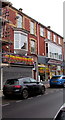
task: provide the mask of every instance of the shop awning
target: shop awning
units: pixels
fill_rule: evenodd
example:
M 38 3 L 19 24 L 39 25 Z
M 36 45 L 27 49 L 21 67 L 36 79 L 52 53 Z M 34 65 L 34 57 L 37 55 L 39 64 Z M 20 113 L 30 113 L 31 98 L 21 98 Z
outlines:
M 38 56 L 38 64 L 47 64 L 48 59 L 44 56 Z

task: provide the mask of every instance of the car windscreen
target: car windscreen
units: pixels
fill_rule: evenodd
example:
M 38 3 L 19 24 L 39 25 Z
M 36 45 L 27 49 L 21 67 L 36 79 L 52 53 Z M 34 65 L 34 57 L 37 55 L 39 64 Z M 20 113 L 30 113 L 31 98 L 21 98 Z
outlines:
M 62 78 L 59 76 L 53 76 L 51 79 L 54 80 Z
M 18 85 L 19 82 L 18 79 L 8 79 L 5 84 L 6 85 Z
M 30 83 L 30 78 L 28 77 L 24 78 L 20 78 L 19 80 L 19 84 L 28 83 Z

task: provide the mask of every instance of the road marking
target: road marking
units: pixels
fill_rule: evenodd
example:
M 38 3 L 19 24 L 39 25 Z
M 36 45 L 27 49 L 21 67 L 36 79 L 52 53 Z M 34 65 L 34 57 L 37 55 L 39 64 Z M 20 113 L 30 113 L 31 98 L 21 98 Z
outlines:
M 5 103 L 7 104 L 3 104 L 2 107 L 9 105 L 11 104 L 9 103 Z
M 19 100 L 17 101 L 16 102 L 16 103 L 21 102 L 24 100 Z

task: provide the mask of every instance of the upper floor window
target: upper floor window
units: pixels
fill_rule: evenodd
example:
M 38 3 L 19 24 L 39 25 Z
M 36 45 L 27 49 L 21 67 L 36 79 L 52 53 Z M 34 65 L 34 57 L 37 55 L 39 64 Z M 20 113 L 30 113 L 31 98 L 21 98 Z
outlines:
M 40 27 L 40 36 L 42 36 L 43 38 L 44 34 L 44 28 Z
M 54 35 L 54 42 L 56 42 L 56 35 Z
M 18 15 L 17 24 L 17 28 L 22 28 L 22 24 L 23 20 L 22 16 L 18 14 L 17 17 Z
M 51 37 L 51 33 L 52 32 L 48 31 L 48 38 L 50 41 Z
M 59 36 L 58 39 L 58 43 L 61 44 L 61 40 Z
M 31 52 L 34 53 L 36 52 L 36 45 L 35 40 L 31 40 Z
M 46 57 L 48 57 L 48 43 L 46 43 Z
M 53 59 L 62 60 L 62 47 L 58 46 L 57 45 L 50 42 L 48 44 L 48 57 L 52 58 Z
M 14 34 L 14 49 L 21 49 L 28 50 L 28 36 L 27 35 L 22 33 L 23 32 L 17 32 L 17 30 Z
M 35 27 L 34 28 L 35 24 L 34 26 L 34 22 L 31 21 L 30 24 L 30 33 L 33 34 L 35 33 Z

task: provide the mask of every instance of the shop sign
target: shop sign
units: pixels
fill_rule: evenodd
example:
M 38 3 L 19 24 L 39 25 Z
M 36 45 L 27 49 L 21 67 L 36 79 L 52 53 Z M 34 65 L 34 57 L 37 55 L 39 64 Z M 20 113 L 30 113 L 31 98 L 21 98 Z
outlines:
M 15 55 L 10 54 L 12 55 L 7 54 L 5 55 L 4 53 L 2 60 L 3 63 L 11 63 L 22 64 L 33 65 L 34 63 L 34 61 L 32 57 L 25 56 Z
M 62 64 L 62 61 L 61 61 L 49 60 L 48 63 L 51 64 L 58 64 L 56 65 L 61 64 Z

